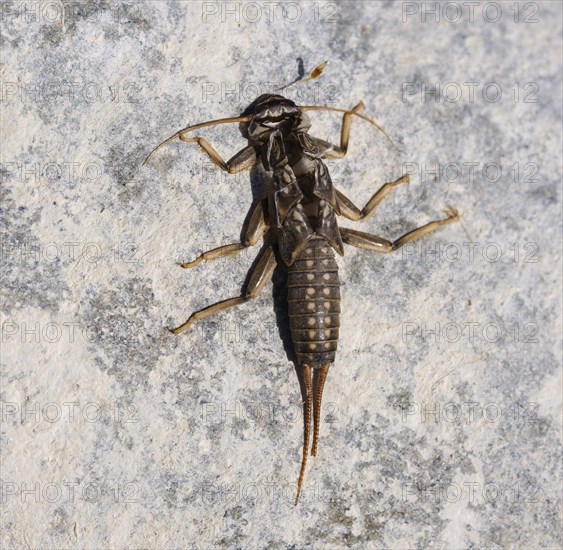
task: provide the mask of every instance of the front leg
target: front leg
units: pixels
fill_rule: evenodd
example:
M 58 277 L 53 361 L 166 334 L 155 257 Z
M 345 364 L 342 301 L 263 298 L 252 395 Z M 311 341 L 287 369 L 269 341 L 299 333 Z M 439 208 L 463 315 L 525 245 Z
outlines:
M 323 158 L 332 159 L 341 159 L 346 155 L 349 143 L 351 122 L 353 114 L 365 107 L 364 103 L 360 101 L 357 105 L 350 110 L 345 112 L 342 119 L 340 142 L 340 146 L 335 145 L 319 138 L 312 138 L 323 152 Z
M 255 147 L 247 146 L 233 156 L 229 161 L 225 161 L 213 146 L 204 138 L 200 137 L 188 138 L 181 134 L 177 137 L 182 141 L 189 143 L 197 143 L 210 158 L 214 164 L 230 174 L 236 173 L 246 169 L 250 169 L 256 161 Z
M 449 216 L 445 219 L 433 221 L 421 227 L 414 229 L 393 242 L 375 235 L 346 228 L 339 228 L 343 242 L 359 248 L 380 252 L 388 253 L 396 250 L 407 243 L 422 237 L 434 231 L 443 225 L 449 224 L 459 220 L 459 214 L 457 210 L 451 207 L 444 211 Z

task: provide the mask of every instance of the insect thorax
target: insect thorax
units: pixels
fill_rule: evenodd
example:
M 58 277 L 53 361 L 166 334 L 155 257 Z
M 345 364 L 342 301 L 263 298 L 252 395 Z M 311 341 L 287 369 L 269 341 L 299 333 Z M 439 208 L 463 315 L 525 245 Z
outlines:
M 327 168 L 321 159 L 316 145 L 310 137 L 300 132 L 295 132 L 285 135 L 279 128 L 270 133 L 268 142 L 262 146 L 262 155 L 264 166 L 272 172 L 273 190 L 269 198 L 270 215 L 278 229 L 278 244 L 282 258 L 288 267 L 297 259 L 310 239 L 319 235 L 342 256 L 343 247 L 337 224 L 335 213 L 340 213 L 337 197 Z

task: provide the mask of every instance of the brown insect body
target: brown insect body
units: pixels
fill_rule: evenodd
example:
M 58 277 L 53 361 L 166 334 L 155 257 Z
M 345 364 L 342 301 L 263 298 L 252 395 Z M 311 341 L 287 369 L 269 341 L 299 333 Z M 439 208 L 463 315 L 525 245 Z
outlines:
M 150 153 L 145 162 L 163 145 L 178 137 L 181 141 L 197 143 L 218 167 L 232 173 L 251 167 L 259 158 L 265 170 L 271 174 L 267 210 L 259 202 L 252 213 L 246 235 L 240 243 L 233 243 L 202 253 L 196 260 L 180 265 L 185 268 L 191 268 L 203 261 L 234 253 L 255 244 L 268 232 L 272 236 L 270 245 L 263 250 L 251 272 L 245 289 L 241 296 L 221 301 L 194 312 L 186 322 L 171 331 L 175 334 L 185 331 L 195 322 L 256 297 L 273 273 L 276 263 L 272 245 L 277 245 L 280 257 L 288 269 L 288 312 L 293 343 L 305 386 L 303 455 L 297 490 L 296 505 L 299 499 L 309 450 L 310 424 L 313 419 L 313 439 L 311 454 L 316 455 L 319 431 L 322 394 L 329 367 L 334 362 L 339 332 L 340 284 L 334 251 L 343 256 L 343 243 L 378 252 L 389 252 L 444 225 L 458 219 L 457 211 L 449 207 L 447 218 L 431 222 L 392 241 L 370 234 L 338 227 L 336 216 L 341 215 L 355 222 L 369 215 L 393 187 L 409 181 L 408 175 L 383 185 L 360 211 L 344 194 L 335 189 L 323 158 L 344 158 L 348 145 L 351 116 L 358 116 L 382 130 L 375 122 L 357 112 L 364 106 L 361 102 L 350 110 L 319 106 L 298 107 L 294 102 L 279 95 L 265 94 L 256 99 L 240 117 L 207 122 L 184 128 L 166 140 Z M 249 144 L 226 163 L 209 142 L 202 137 L 186 138 L 185 133 L 214 124 L 240 122 L 243 135 L 249 140 Z M 307 134 L 311 124 L 304 110 L 323 110 L 343 112 L 340 147 Z
M 299 497 L 308 455 L 311 414 L 313 408 L 314 431 L 312 453 L 316 454 L 318 439 L 322 393 L 329 366 L 334 362 L 337 348 L 340 320 L 340 284 L 333 249 L 343 256 L 343 245 L 335 214 L 340 212 L 337 196 L 327 168 L 321 159 L 323 153 L 307 133 L 310 127 L 309 119 L 293 102 L 280 96 L 265 95 L 258 98 L 255 102 L 260 111 L 258 122 L 250 125 L 248 137 L 259 151 L 264 168 L 272 174 L 273 189 L 268 198 L 269 213 L 277 228 L 277 243 L 281 257 L 288 268 L 288 309 L 292 339 L 298 364 L 302 367 L 306 391 L 305 412 L 305 436 L 296 503 Z M 318 371 L 312 376 L 311 369 Z
M 312 237 L 300 257 L 288 268 L 288 303 L 290 325 L 293 341 L 299 364 L 317 368 L 334 362 L 339 334 L 340 316 L 340 284 L 337 265 L 332 251 L 324 239 Z
M 260 106 L 266 104 L 265 121 L 278 120 L 283 122 L 270 132 L 259 131 L 260 140 L 253 143 L 259 148 L 264 168 L 272 173 L 273 192 L 268 195 L 270 219 L 275 220 L 277 231 L 277 242 L 281 257 L 288 268 L 288 295 L 290 326 L 299 364 L 315 368 L 334 362 L 338 336 L 340 301 L 338 271 L 332 248 L 343 256 L 343 245 L 334 212 L 340 212 L 337 197 L 327 168 L 321 159 L 322 153 L 306 132 L 310 126 L 309 118 L 297 108 L 294 103 L 280 96 L 262 96 L 256 100 Z M 249 132 L 249 139 L 253 142 L 253 134 Z

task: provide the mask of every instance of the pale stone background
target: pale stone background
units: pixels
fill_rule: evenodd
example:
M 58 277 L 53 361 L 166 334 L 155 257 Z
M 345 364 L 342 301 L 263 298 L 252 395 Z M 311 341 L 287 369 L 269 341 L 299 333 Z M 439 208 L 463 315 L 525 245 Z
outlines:
M 561 502 L 561 4 L 557 2 L 480 3 L 471 14 L 462 2 L 441 3 L 433 15 L 434 2 L 182 2 L 12 2 L 2 2 L 2 267 L 4 292 L 2 327 L 2 542 L 4 548 L 561 548 Z M 142 158 L 161 140 L 187 124 L 239 114 L 258 94 L 292 81 L 325 60 L 330 61 L 321 79 L 286 90 L 298 102 L 350 107 L 360 100 L 401 146 L 398 155 L 370 125 L 354 120 L 349 156 L 329 164 L 335 183 L 361 206 L 382 181 L 394 179 L 409 167 L 413 184 L 395 190 L 372 219 L 351 226 L 393 238 L 438 216 L 447 204 L 456 205 L 464 219 L 403 252 L 385 256 L 349 248 L 339 262 L 343 284 L 341 345 L 326 386 L 320 454 L 307 473 L 302 505 L 292 506 L 303 441 L 299 383 L 281 337 L 286 322 L 281 271 L 255 302 L 224 313 L 177 338 L 165 331 L 205 304 L 236 295 L 257 249 L 186 272 L 175 265 L 205 249 L 238 239 L 247 210 L 260 188 L 260 175 L 223 176 L 193 145 L 171 143 L 143 168 Z M 210 129 L 204 133 L 227 158 L 245 144 L 236 125 Z M 337 114 L 313 113 L 315 135 L 336 140 L 340 128 Z

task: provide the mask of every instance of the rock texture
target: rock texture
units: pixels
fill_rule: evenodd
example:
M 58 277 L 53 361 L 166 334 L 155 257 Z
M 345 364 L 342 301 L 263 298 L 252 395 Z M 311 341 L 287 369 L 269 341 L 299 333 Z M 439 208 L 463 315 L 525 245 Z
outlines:
M 1 134 L 3 315 L 2 320 L 2 542 L 4 548 L 561 548 L 561 5 L 556 2 L 338 2 L 171 2 L 2 2 Z M 319 455 L 307 471 L 301 505 L 293 507 L 302 443 L 301 394 L 290 347 L 281 268 L 256 300 L 205 321 L 179 337 L 166 331 L 209 303 L 236 295 L 259 247 L 185 271 L 177 265 L 210 248 L 238 240 L 248 207 L 260 195 L 264 178 L 258 170 L 230 176 L 219 171 L 195 145 L 174 142 L 163 147 L 145 167 L 141 162 L 155 145 L 187 124 L 237 115 L 257 96 L 305 76 L 324 60 L 330 62 L 320 78 L 288 88 L 284 93 L 302 104 L 350 108 L 361 100 L 398 145 L 394 150 L 372 126 L 354 119 L 348 156 L 328 164 L 336 185 L 361 207 L 380 184 L 411 171 L 411 184 L 397 187 L 369 220 L 341 224 L 392 239 L 442 215 L 448 204 L 458 208 L 462 220 L 392 255 L 380 255 L 349 247 L 338 261 L 343 287 L 339 351 L 326 385 Z M 245 145 L 237 124 L 208 128 L 201 131 L 226 159 Z M 311 112 L 314 136 L 338 141 L 340 117 L 335 113 Z

